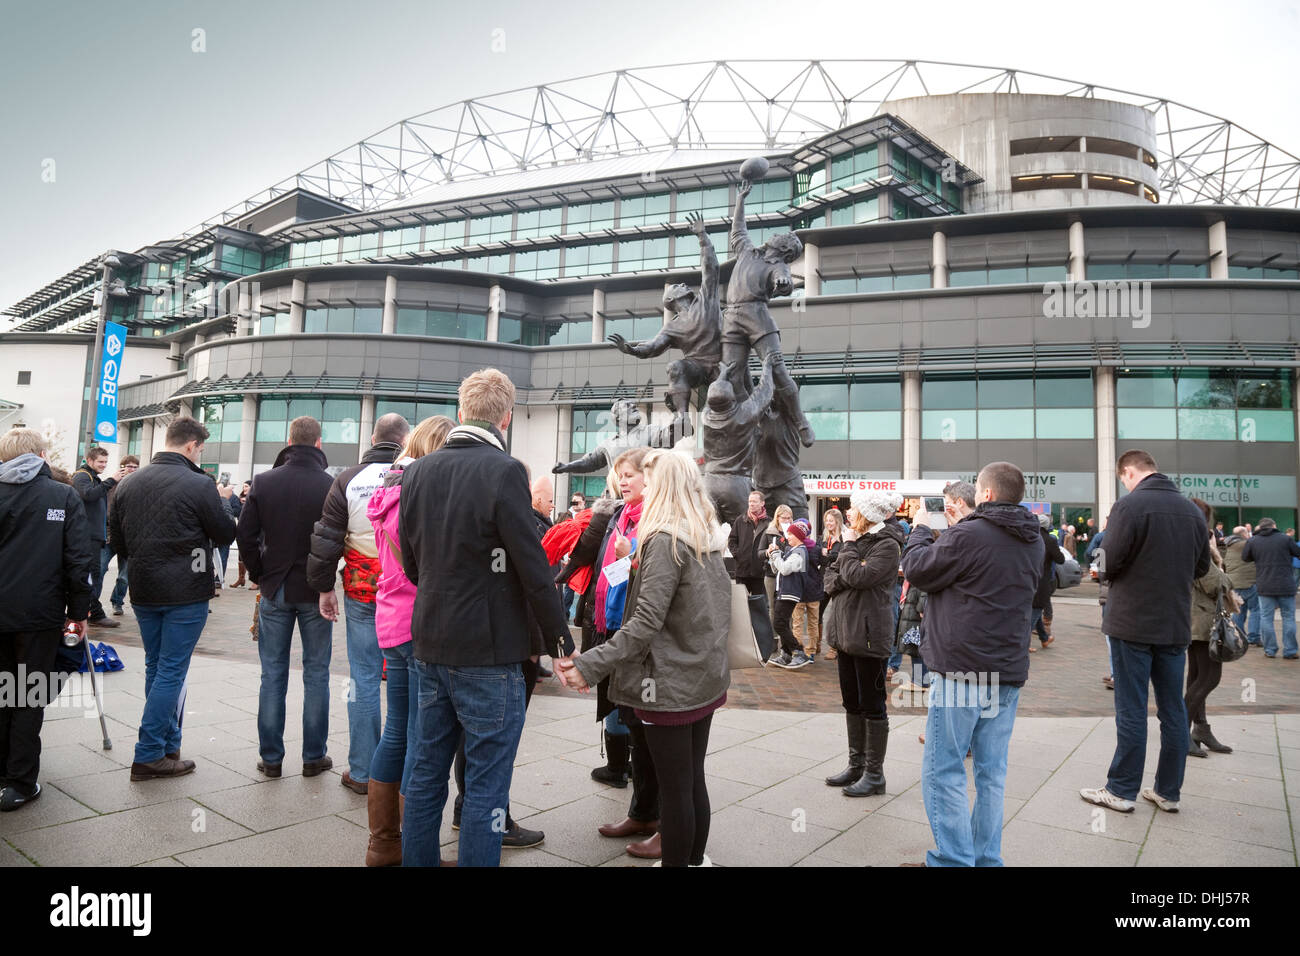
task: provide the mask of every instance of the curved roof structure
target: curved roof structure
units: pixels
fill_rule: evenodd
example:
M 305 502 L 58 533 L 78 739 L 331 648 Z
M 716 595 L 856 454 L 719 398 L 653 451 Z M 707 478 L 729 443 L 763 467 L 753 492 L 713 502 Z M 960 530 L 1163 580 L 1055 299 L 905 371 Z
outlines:
M 931 61 L 859 59 L 854 60 L 751 60 L 705 61 L 606 72 L 464 100 L 399 121 L 297 173 L 186 232 L 186 236 L 227 223 L 286 191 L 301 187 L 367 211 L 402 204 L 431 187 L 496 175 L 669 150 L 781 150 L 878 114 L 881 103 L 906 97 L 960 93 L 1013 93 L 1093 97 L 1138 105 L 1157 115 L 1159 184 L 1169 203 L 1209 203 L 1300 208 L 1300 159 L 1226 119 L 1170 99 L 1015 69 Z

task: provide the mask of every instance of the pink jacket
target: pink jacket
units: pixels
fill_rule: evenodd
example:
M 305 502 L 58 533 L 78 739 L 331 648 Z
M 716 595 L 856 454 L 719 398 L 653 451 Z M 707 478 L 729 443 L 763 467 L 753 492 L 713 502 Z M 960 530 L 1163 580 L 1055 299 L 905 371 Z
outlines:
M 382 486 L 373 493 L 367 505 L 367 514 L 373 526 L 381 569 L 376 598 L 375 622 L 379 647 L 384 648 L 394 647 L 412 640 L 411 627 L 412 614 L 417 591 L 416 587 L 406 576 L 397 552 L 400 547 L 398 533 L 399 505 L 401 488 L 400 484 Z

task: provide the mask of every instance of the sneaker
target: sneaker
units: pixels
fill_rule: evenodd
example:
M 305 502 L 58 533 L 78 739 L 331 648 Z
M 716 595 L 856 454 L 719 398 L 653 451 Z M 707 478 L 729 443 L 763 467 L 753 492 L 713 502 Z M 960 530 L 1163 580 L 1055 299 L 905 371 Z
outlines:
M 502 849 L 529 848 L 539 846 L 544 842 L 545 836 L 543 831 L 535 831 L 524 828 L 516 823 L 503 834 Z
M 1175 813 L 1179 811 L 1179 802 L 1167 800 L 1157 794 L 1153 788 L 1145 788 L 1141 793 L 1141 797 L 1153 803 L 1163 812 Z
M 767 663 L 779 667 L 789 669 L 792 659 L 788 654 L 782 651 L 776 653 L 768 659 Z
M 802 650 L 796 652 L 787 667 L 789 669 L 797 669 L 807 665 L 813 662 L 811 658 L 806 655 Z
M 1080 795 L 1085 801 L 1120 812 L 1129 813 L 1134 811 L 1136 805 L 1134 801 L 1121 798 L 1111 793 L 1105 787 L 1096 789 L 1080 789 Z
M 123 616 L 124 612 L 123 606 L 119 605 L 113 605 L 113 616 Z
M 25 795 L 15 786 L 6 787 L 0 791 L 0 812 L 9 812 L 17 810 L 23 806 L 40 798 L 41 788 L 37 782 L 34 792 L 29 795 Z

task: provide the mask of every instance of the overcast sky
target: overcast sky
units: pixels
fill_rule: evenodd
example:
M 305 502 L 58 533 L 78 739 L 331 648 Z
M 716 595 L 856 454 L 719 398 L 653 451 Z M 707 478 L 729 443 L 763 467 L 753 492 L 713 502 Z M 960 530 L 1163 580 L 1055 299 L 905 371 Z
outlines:
M 1233 4 L 1113 2 L 1062 5 L 935 0 L 879 5 L 858 0 L 586 2 L 343 0 L 0 0 L 0 309 L 110 247 L 130 250 L 169 237 L 398 120 L 459 100 L 600 71 L 703 59 L 762 58 L 903 58 L 1011 67 L 1166 97 L 1232 120 L 1295 155 L 1300 155 L 1300 117 L 1295 62 L 1300 43 L 1300 3 L 1263 0 Z M 206 52 L 191 50 L 195 28 L 205 30 Z M 53 158 L 54 182 L 42 180 Z

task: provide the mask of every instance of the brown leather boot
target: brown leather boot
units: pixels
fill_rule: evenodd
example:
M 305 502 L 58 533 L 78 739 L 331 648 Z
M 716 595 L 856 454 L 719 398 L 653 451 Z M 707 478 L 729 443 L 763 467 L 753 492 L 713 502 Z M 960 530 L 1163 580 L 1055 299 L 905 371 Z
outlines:
M 609 824 L 598 827 L 598 831 L 602 837 L 625 837 L 637 835 L 652 835 L 658 832 L 659 820 L 644 822 L 627 818 L 616 824 Z
M 365 859 L 365 865 L 371 867 L 400 865 L 402 861 L 401 832 L 400 782 L 387 783 L 371 779 L 369 783 L 367 797 L 370 837 Z
M 636 858 L 645 859 L 660 859 L 662 855 L 662 843 L 660 833 L 656 832 L 653 836 L 646 840 L 625 846 L 626 853 Z
M 194 771 L 195 767 L 194 761 L 176 759 L 166 756 L 150 763 L 144 763 L 134 762 L 131 767 L 130 780 L 136 782 L 186 775 Z

